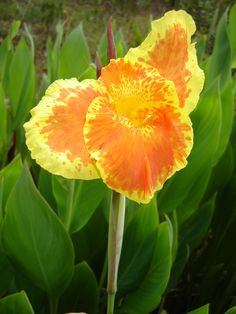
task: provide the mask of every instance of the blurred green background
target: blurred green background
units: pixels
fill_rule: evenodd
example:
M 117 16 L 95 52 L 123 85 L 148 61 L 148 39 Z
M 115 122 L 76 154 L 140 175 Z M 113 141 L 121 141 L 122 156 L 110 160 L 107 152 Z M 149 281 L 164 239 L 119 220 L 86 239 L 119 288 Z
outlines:
M 106 26 L 109 16 L 113 16 L 118 27 L 121 27 L 124 32 L 128 47 L 133 47 L 138 45 L 148 32 L 150 24 L 150 18 L 157 18 L 161 16 L 168 10 L 173 9 L 183 9 L 192 15 L 196 22 L 198 31 L 203 34 L 210 33 L 214 36 L 215 32 L 215 28 L 220 17 L 227 8 L 235 2 L 232 0 L 141 0 L 136 1 L 132 0 L 127 1 L 123 0 L 92 0 L 88 1 L 74 0 L 17 0 L 0 0 L 0 41 L 7 35 L 11 22 L 17 19 L 27 24 L 34 38 L 36 49 L 36 60 L 40 73 L 44 70 L 44 66 L 43 57 L 48 36 L 55 36 L 55 26 L 60 19 L 64 24 L 65 35 L 79 23 L 82 22 L 84 30 L 92 57 L 94 57 L 96 48 Z M 214 38 L 208 44 L 208 49 L 210 52 Z M 18 37 L 22 34 L 19 32 Z

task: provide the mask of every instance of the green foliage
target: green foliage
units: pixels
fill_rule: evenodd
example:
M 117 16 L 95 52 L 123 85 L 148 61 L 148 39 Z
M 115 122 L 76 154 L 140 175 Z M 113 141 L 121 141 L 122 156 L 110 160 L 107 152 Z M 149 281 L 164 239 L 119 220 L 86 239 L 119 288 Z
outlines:
M 6 253 L 13 261 L 17 269 L 21 271 L 39 287 L 53 297 L 60 295 L 66 287 L 71 279 L 73 272 L 73 267 L 74 255 L 71 241 L 59 220 L 55 214 L 41 196 L 35 187 L 29 172 L 25 166 L 21 175 L 8 199 L 6 206 L 6 213 L 2 227 L 2 239 L 3 247 Z
M 74 28 L 68 35 L 64 35 L 64 26 L 61 22 L 57 24 L 55 38 L 47 38 L 45 60 L 46 70 L 42 77 L 37 75 L 34 57 L 34 38 L 27 26 L 23 35 L 19 35 L 20 22 L 12 22 L 8 35 L 0 43 L 0 279 L 0 313 L 35 313 L 39 314 L 71 312 L 104 313 L 105 308 L 107 226 L 110 194 L 106 186 L 99 180 L 88 181 L 68 180 L 52 175 L 38 167 L 30 158 L 26 149 L 22 125 L 27 120 L 31 107 L 41 98 L 49 84 L 57 79 L 75 77 L 80 80 L 96 77 L 96 71 L 81 24 Z M 217 26 L 212 54 L 207 58 L 209 37 L 201 35 L 197 45 L 199 61 L 206 73 L 206 83 L 197 107 L 191 115 L 194 132 L 194 147 L 188 159 L 188 166 L 174 175 L 149 205 L 138 205 L 131 201 L 127 202 L 125 233 L 118 278 L 118 292 L 116 300 L 116 313 L 145 314 L 158 311 L 162 313 L 215 314 L 235 314 L 236 290 L 236 261 L 233 243 L 236 227 L 236 172 L 236 122 L 235 115 L 236 75 L 231 69 L 235 67 L 236 49 L 235 42 L 236 8 L 235 3 L 229 13 L 223 14 Z M 128 48 L 122 29 L 115 26 L 115 40 L 119 57 L 124 56 Z M 97 42 L 96 47 L 103 65 L 107 65 L 105 32 Z M 44 6 L 45 22 L 50 16 L 54 18 L 54 11 L 58 8 Z M 25 160 L 24 168 L 21 160 Z
M 203 306 L 197 309 L 187 313 L 188 314 L 208 314 L 209 312 L 209 305 L 204 305 L 206 306 Z
M 17 314 L 21 313 L 28 314 L 34 314 L 34 312 L 27 297 L 27 296 L 23 290 L 22 292 L 16 293 L 8 296 L 0 300 L 0 311 L 1 313 L 10 314 Z

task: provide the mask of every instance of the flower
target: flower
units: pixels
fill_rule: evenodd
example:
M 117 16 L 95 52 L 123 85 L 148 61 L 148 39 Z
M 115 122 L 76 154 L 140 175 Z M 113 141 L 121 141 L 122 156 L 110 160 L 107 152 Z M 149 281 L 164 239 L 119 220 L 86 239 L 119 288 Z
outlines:
M 101 178 L 112 189 L 125 195 L 132 200 L 143 203 L 148 203 L 156 191 L 160 189 L 168 178 L 188 164 L 186 160 L 191 150 L 193 143 L 193 132 L 189 114 L 196 106 L 204 81 L 204 73 L 198 66 L 195 48 L 195 44 L 191 44 L 191 37 L 195 30 L 194 20 L 183 10 L 167 12 L 161 19 L 153 21 L 151 32 L 140 46 L 129 50 L 125 57 L 111 61 L 107 66 L 102 69 L 100 78 L 96 80 L 91 79 L 80 82 L 76 79 L 58 80 L 49 86 L 44 97 L 31 112 L 32 116 L 29 122 L 24 125 L 26 132 L 26 143 L 37 163 L 50 172 L 67 178 L 90 179 Z

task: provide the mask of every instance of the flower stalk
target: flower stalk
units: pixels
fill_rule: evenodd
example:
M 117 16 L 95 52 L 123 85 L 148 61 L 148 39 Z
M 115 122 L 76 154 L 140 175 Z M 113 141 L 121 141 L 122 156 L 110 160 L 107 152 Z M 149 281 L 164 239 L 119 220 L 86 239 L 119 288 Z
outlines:
M 113 314 L 114 310 L 115 298 L 117 290 L 117 281 L 119 264 L 122 246 L 124 229 L 125 213 L 125 196 L 114 191 L 112 191 L 111 198 L 109 218 L 108 244 L 108 267 L 107 290 L 107 314 Z M 114 36 L 112 26 L 112 18 L 111 16 L 108 23 L 107 32 L 107 54 L 108 62 L 112 59 L 116 59 L 117 57 Z
M 107 292 L 108 296 L 107 309 L 107 314 L 114 314 L 114 309 L 115 297 L 117 290 L 117 284 L 118 270 L 120 258 L 123 239 L 124 228 L 125 214 L 125 196 L 118 193 L 114 191 L 112 191 L 110 210 L 109 219 L 108 244 L 108 269 Z

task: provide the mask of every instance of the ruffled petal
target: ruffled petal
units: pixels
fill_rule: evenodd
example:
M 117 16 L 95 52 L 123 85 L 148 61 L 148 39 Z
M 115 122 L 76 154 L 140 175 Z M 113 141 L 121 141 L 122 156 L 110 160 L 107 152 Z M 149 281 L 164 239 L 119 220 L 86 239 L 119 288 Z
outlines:
M 58 175 L 71 179 L 75 178 L 82 179 L 92 179 L 100 177 L 96 168 L 92 161 L 85 146 L 83 135 L 83 128 L 88 106 L 96 97 L 101 95 L 101 86 L 96 80 L 86 80 L 80 83 L 75 79 L 58 80 L 51 84 L 47 90 L 45 95 L 40 102 L 31 112 L 32 116 L 29 122 L 25 123 L 24 127 L 26 132 L 26 143 L 33 157 L 40 166 L 52 173 Z
M 204 81 L 204 72 L 198 67 L 195 44 L 191 44 L 191 37 L 194 33 L 196 29 L 195 24 L 191 16 L 181 9 L 180 11 L 170 11 L 161 18 L 152 22 L 152 30 L 147 37 L 139 47 L 130 49 L 125 57 L 128 60 L 143 62 L 156 68 L 160 74 L 163 77 L 174 82 L 178 93 L 180 107 L 185 109 L 187 113 L 190 113 L 195 107 L 198 101 L 200 93 L 203 87 Z
M 142 203 L 148 203 L 153 196 L 154 192 L 162 187 L 164 183 L 173 173 L 186 165 L 186 159 L 192 147 L 192 131 L 191 122 L 186 114 L 178 107 L 178 98 L 174 84 L 160 77 L 156 70 L 151 70 L 140 63 L 127 62 L 121 58 L 110 63 L 102 72 L 100 80 L 108 92 L 106 97 L 102 96 L 93 100 L 88 109 L 84 130 L 85 143 L 91 157 L 96 160 L 96 165 L 104 182 L 111 188 L 133 200 Z

